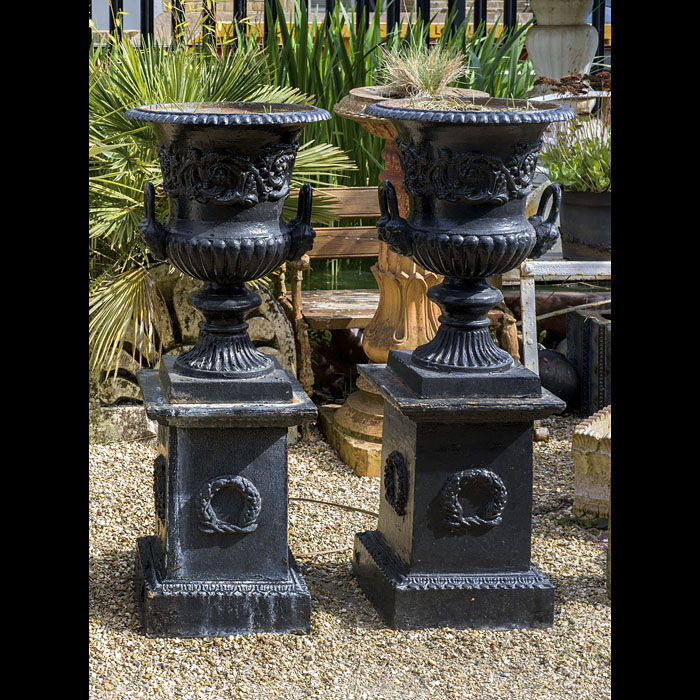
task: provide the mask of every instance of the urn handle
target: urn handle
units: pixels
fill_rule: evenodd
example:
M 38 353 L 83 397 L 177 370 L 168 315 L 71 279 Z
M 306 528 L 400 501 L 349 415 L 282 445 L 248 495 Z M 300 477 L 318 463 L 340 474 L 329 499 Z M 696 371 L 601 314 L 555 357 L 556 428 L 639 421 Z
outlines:
M 157 260 L 166 260 L 166 249 L 167 231 L 155 217 L 155 188 L 151 182 L 147 182 L 144 188 L 144 199 L 145 217 L 138 227 L 141 232 L 141 236 L 144 243 Z
M 300 188 L 298 201 L 297 214 L 288 224 L 291 236 L 291 245 L 289 253 L 287 257 L 288 261 L 295 261 L 299 259 L 312 248 L 315 236 L 315 230 L 310 226 L 313 196 L 311 186 L 307 183 Z
M 409 258 L 413 252 L 411 232 L 412 228 L 408 222 L 400 216 L 398 202 L 395 189 L 391 182 L 383 180 L 378 187 L 378 198 L 380 210 L 380 218 L 376 221 L 380 240 L 386 243 L 389 247 L 400 255 Z
M 549 250 L 556 242 L 559 236 L 559 231 L 556 225 L 556 221 L 559 214 L 561 202 L 561 189 L 559 185 L 555 184 L 550 184 L 544 191 L 541 196 L 538 208 L 537 213 L 529 218 L 528 220 L 535 229 L 536 237 L 536 244 L 528 257 L 533 259 L 539 257 Z M 552 199 L 552 205 L 549 214 L 545 220 L 544 215 L 547 204 L 550 199 Z

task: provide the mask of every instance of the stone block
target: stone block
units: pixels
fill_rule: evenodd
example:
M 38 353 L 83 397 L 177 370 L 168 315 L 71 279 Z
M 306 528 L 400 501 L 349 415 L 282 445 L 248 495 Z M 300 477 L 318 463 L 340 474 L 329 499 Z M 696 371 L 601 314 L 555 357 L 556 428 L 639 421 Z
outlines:
M 611 466 L 611 406 L 607 406 L 585 420 L 575 428 L 572 438 L 572 452 L 575 476 L 575 489 L 573 511 L 576 515 L 592 517 L 608 517 L 609 513 Z
M 566 315 L 567 357 L 578 373 L 580 381 L 580 412 L 587 417 L 611 404 L 611 311 L 603 312 L 592 309 L 585 309 L 572 312 Z

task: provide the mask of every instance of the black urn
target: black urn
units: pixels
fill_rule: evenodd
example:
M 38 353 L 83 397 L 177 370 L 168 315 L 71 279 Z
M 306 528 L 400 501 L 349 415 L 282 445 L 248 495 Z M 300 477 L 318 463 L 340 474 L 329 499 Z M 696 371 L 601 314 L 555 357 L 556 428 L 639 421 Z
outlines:
M 305 104 L 242 103 L 192 103 L 147 105 L 128 110 L 127 119 L 151 123 L 157 135 L 164 190 L 170 200 L 170 217 L 165 224 L 155 219 L 155 190 L 149 182 L 145 189 L 145 218 L 140 227 L 144 242 L 156 258 L 166 260 L 187 275 L 207 283 L 188 300 L 204 317 L 196 346 L 178 357 L 173 368 L 183 376 L 216 379 L 261 377 L 275 370 L 273 359 L 255 348 L 247 333 L 246 315 L 261 303 L 261 298 L 244 285 L 279 268 L 286 261 L 297 260 L 311 248 L 315 234 L 310 225 L 312 198 L 310 185 L 301 187 L 297 217 L 285 224 L 281 210 L 290 190 L 290 180 L 296 158 L 300 133 L 306 124 L 331 118 L 328 112 Z
M 444 282 L 429 289 L 428 296 L 442 309 L 441 324 L 433 340 L 413 350 L 411 361 L 415 367 L 438 372 L 492 373 L 509 370 L 515 365 L 512 356 L 495 345 L 488 331 L 488 311 L 503 299 L 502 292 L 488 283 L 487 278 L 504 273 L 520 265 L 527 258 L 537 258 L 553 246 L 558 236 L 556 223 L 561 195 L 558 185 L 550 185 L 543 193 L 537 214 L 528 219 L 525 215 L 526 199 L 531 190 L 543 133 L 550 123 L 574 117 L 572 109 L 551 104 L 534 106 L 524 100 L 484 98 L 450 98 L 456 109 L 437 110 L 423 109 L 411 99 L 389 100 L 371 105 L 365 110 L 369 115 L 389 119 L 397 130 L 397 143 L 409 205 L 407 219 L 400 216 L 393 186 L 388 182 L 381 182 L 379 196 L 382 215 L 378 223 L 379 237 L 398 253 L 413 259 L 417 264 L 446 278 Z M 553 204 L 545 218 L 548 202 Z

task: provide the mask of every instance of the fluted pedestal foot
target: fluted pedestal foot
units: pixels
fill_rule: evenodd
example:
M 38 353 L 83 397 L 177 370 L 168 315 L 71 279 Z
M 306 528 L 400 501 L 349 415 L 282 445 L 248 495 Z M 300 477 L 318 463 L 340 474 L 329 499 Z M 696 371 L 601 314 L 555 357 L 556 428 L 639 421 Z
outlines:
M 350 394 L 343 405 L 335 411 L 320 410 L 320 426 L 328 442 L 339 454 L 344 463 L 350 467 L 356 476 L 378 477 L 381 473 L 381 464 L 383 409 L 384 401 L 379 392 L 362 377 L 357 380 L 357 391 Z

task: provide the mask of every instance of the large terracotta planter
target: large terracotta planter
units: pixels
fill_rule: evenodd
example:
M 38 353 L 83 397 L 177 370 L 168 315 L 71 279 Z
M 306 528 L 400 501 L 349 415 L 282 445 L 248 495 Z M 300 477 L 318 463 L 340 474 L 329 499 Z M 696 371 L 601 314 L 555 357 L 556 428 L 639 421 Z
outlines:
M 386 243 L 380 241 L 378 259 L 371 269 L 379 288 L 379 302 L 374 316 L 363 332 L 363 348 L 371 362 L 385 363 L 390 351 L 396 349 L 411 350 L 433 338 L 438 328 L 439 309 L 427 296 L 427 290 L 442 281 L 442 277 L 417 265 L 414 261 L 393 251 Z M 343 405 L 331 415 L 321 412 L 321 425 L 328 440 L 358 476 L 381 476 L 381 448 L 384 402 L 381 395 L 361 376 L 357 383 L 357 390 L 349 396 Z M 408 197 L 403 187 L 403 177 L 396 142 L 396 130 L 387 119 L 366 114 L 366 107 L 388 98 L 397 96 L 392 88 L 385 86 L 366 86 L 353 89 L 333 108 L 335 113 L 358 123 L 372 135 L 385 140 L 386 144 L 382 151 L 384 169 L 379 179 L 391 182 L 395 188 L 399 209 L 404 215 L 408 213 Z M 486 92 L 451 89 L 450 94 L 479 97 L 488 97 Z
M 391 349 L 411 349 L 431 339 L 437 330 L 439 310 L 426 296 L 427 290 L 443 280 L 440 276 L 423 268 L 414 261 L 393 251 L 384 242 L 380 242 L 378 262 L 371 268 L 378 285 L 380 298 L 377 310 L 372 320 L 363 331 L 363 347 L 370 361 L 380 363 L 386 362 Z M 391 182 L 396 192 L 400 212 L 405 215 L 408 211 L 408 198 L 403 186 L 403 175 L 396 143 L 396 130 L 389 120 L 368 114 L 365 110 L 368 106 L 393 97 L 404 97 L 393 88 L 385 86 L 367 86 L 354 89 L 333 108 L 335 113 L 359 123 L 370 133 L 386 140 L 386 145 L 382 152 L 385 168 L 379 179 Z M 467 97 L 489 97 L 486 92 L 452 88 L 447 91 L 449 95 Z

